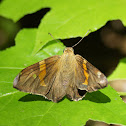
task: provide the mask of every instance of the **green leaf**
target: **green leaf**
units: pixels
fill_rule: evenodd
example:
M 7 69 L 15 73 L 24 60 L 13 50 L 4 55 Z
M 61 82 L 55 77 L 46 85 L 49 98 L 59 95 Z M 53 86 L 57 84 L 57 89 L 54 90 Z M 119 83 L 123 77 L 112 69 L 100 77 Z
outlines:
M 126 77 L 126 58 L 124 58 L 121 60 L 120 61 L 118 65 L 114 71 L 108 78 L 109 80 L 120 79 L 125 79 Z
M 22 69 L 32 64 L 50 56 L 55 54 L 62 54 L 64 47 L 57 42 L 51 41 L 46 45 L 35 55 L 31 55 L 33 50 L 37 33 L 37 29 L 25 29 L 20 31 L 16 38 L 16 46 L 10 48 L 0 52 L 0 109 L 0 125 L 19 126 L 48 126 L 52 125 L 57 126 L 61 125 L 62 126 L 81 126 L 85 124 L 88 119 L 92 119 L 97 120 L 104 121 L 107 123 L 114 123 L 126 125 L 126 119 L 125 121 L 126 114 L 125 110 L 126 106 L 119 96 L 116 91 L 109 86 L 106 88 L 92 93 L 88 93 L 83 100 L 77 102 L 68 100 L 67 97 L 58 103 L 54 103 L 50 101 L 46 100 L 41 96 L 32 95 L 27 93 L 20 92 L 13 88 L 13 81 L 15 77 L 20 71 Z
M 111 2 L 107 0 L 103 2 L 104 1 L 98 0 L 99 1 L 90 0 L 92 1 L 84 0 L 86 1 L 82 0 L 78 1 L 74 0 L 72 2 L 72 6 L 70 0 L 59 1 L 61 2 L 54 1 L 51 5 L 52 10 L 42 19 L 38 29 L 38 33 L 37 34 L 35 47 L 33 51 L 33 54 L 37 52 L 42 46 L 52 39 L 51 37 L 48 37 L 48 32 L 52 33 L 55 37 L 56 39 L 60 39 L 71 38 L 80 36 L 83 37 L 86 32 L 90 29 L 93 31 L 100 28 L 102 26 L 109 20 L 115 19 L 119 19 L 118 18 L 122 20 L 124 24 L 126 23 L 126 19 L 125 18 L 124 13 L 126 10 L 125 6 L 126 2 L 126 1 L 123 0 L 121 1 L 116 0 Z M 64 7 L 60 7 L 61 4 Z M 43 36 L 43 37 L 40 36 L 44 35 Z
M 64 0 L 60 1 L 54 0 L 31 0 L 30 2 L 25 0 L 12 0 L 14 1 L 9 0 L 5 0 L 1 2 L 0 11 L 0 15 L 4 16 L 13 20 L 16 21 L 18 20 L 25 15 L 33 13 L 41 9 L 47 7 L 52 9 L 44 16 L 44 17 L 41 21 L 40 25 L 39 26 L 36 38 L 36 42 L 34 47 L 33 54 L 34 54 L 40 50 L 47 42 L 52 40 L 52 36 L 51 38 L 48 34 L 49 31 L 56 39 L 61 39 L 74 37 L 83 36 L 90 29 L 93 31 L 99 28 L 105 24 L 108 20 L 116 19 L 120 19 L 122 20 L 124 24 L 126 24 L 126 20 L 125 15 L 126 9 L 125 4 L 126 6 L 126 1 L 124 0 L 120 0 L 122 1 L 116 0 L 112 1 L 106 0 L 105 1 L 101 0 L 93 1 L 95 0 L 71 0 Z
M 44 0 L 40 1 L 42 0 L 31 0 L 30 2 L 26 0 L 12 0 L 14 1 L 8 0 L 4 0 L 1 2 L 0 9 L 0 15 L 5 17 L 11 19 L 16 22 L 17 21 L 25 15 L 33 13 L 39 10 L 40 10 L 40 9 L 45 7 Z
M 95 92 L 87 94 L 84 100 L 76 102 L 70 101 L 66 98 L 58 103 L 54 103 L 44 99 L 43 97 L 20 92 L 13 88 L 13 80 L 20 70 L 28 66 L 52 55 L 62 54 L 64 47 L 57 43 L 51 40 L 53 39 L 48 34 L 49 31 L 56 39 L 72 38 L 71 37 L 83 36 L 86 31 L 90 29 L 93 31 L 99 28 L 104 25 L 106 21 L 114 19 L 121 19 L 125 25 L 126 20 L 124 12 L 126 11 L 125 4 L 126 6 L 126 0 L 117 1 L 119 0 L 110 1 L 106 0 L 107 1 L 81 0 L 78 1 L 74 0 L 73 1 L 67 0 L 62 1 L 52 0 L 49 1 L 45 0 L 34 0 L 28 1 L 24 0 L 18 1 L 20 0 L 3 0 L 0 7 L 0 15 L 11 19 L 16 22 L 25 15 L 33 13 L 41 9 L 46 7 L 50 7 L 51 9 L 44 17 L 41 21 L 38 29 L 25 29 L 21 31 L 18 35 L 16 39 L 16 46 L 5 50 L 0 52 L 0 115 L 2 115 L 0 119 L 0 125 L 19 126 L 25 125 L 26 126 L 53 125 L 57 126 L 61 125 L 65 126 L 69 125 L 78 126 L 84 125 L 87 120 L 90 119 L 104 121 L 108 123 L 116 123 L 126 125 L 125 117 L 126 115 L 126 111 L 125 113 L 126 106 L 114 89 L 109 86 L 102 90 Z M 108 79 L 125 78 L 126 73 L 125 70 L 126 66 L 125 61 L 121 61 L 117 68 L 114 72 Z M 42 51 L 40 49 L 43 47 Z M 50 42 L 47 44 L 45 43 Z

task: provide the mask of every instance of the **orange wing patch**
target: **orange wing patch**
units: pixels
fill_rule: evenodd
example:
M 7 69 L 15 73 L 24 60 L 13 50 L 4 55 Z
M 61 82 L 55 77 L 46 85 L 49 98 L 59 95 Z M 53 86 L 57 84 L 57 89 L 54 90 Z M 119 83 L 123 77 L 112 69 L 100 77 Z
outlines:
M 44 79 L 44 78 L 46 74 L 46 65 L 44 60 L 43 60 L 39 62 L 40 74 L 39 73 L 40 85 L 42 86 L 46 86 L 46 85 L 43 79 Z
M 84 71 L 85 79 L 84 83 L 81 84 L 88 85 L 88 81 L 89 75 L 87 72 L 87 68 L 86 65 L 87 61 L 85 60 L 84 59 L 83 65 Z

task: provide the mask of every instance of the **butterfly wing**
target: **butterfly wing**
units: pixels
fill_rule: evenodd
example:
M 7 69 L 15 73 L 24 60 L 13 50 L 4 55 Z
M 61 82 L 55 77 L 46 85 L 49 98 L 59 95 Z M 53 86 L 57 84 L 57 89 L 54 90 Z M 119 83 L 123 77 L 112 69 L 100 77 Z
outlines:
M 61 90 L 62 88 L 60 84 L 60 81 L 58 73 L 58 63 L 60 60 L 60 56 L 53 56 L 49 58 L 48 58 L 30 66 L 21 71 L 17 76 L 14 81 L 14 85 L 13 83 L 14 88 L 15 88 L 22 91 L 34 94 L 41 95 L 55 102 L 56 102 L 62 98 L 65 94 L 66 93 L 62 90 Z
M 107 80 L 104 74 L 102 73 L 85 59 L 79 55 L 70 55 L 70 57 L 69 58 L 65 58 L 60 56 L 53 56 L 44 60 L 41 61 L 26 68 L 19 73 L 15 79 L 14 82 L 13 86 L 19 90 L 26 92 L 28 92 L 34 94 L 41 95 L 55 102 L 59 101 L 61 99 L 66 95 L 71 99 L 76 101 L 81 99 L 84 97 L 79 94 L 78 90 L 85 90 L 90 92 L 95 91 L 101 88 L 103 88 L 107 86 Z M 67 54 L 66 57 L 68 56 Z M 70 60 L 73 59 L 72 61 Z
M 73 74 L 69 77 L 72 77 L 68 80 L 70 80 L 69 87 L 67 89 L 66 96 L 75 101 L 81 100 L 85 95 L 86 91 L 90 92 L 95 91 L 102 88 L 106 87 L 108 83 L 106 78 L 104 74 L 102 73 L 96 68 L 85 59 L 81 56 L 79 55 L 75 55 L 75 60 L 72 64 L 72 68 L 74 69 Z M 71 70 L 72 72 L 72 69 Z
M 78 89 L 83 90 L 85 90 L 89 92 L 96 91 L 99 89 L 101 89 L 107 86 L 108 82 L 104 74 L 101 72 L 95 67 L 91 64 L 85 59 L 81 56 L 80 55 L 76 55 L 75 57 L 78 65 L 77 66 L 76 70 L 77 72 L 78 77 L 76 78 L 78 78 L 77 81 L 77 85 Z

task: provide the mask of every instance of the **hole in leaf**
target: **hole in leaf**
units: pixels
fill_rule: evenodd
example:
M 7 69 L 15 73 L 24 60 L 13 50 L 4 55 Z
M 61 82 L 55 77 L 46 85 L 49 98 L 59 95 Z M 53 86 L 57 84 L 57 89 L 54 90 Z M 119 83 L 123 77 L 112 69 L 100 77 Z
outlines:
M 84 96 L 85 95 L 87 91 L 86 90 L 82 90 L 78 89 L 78 92 L 80 96 Z

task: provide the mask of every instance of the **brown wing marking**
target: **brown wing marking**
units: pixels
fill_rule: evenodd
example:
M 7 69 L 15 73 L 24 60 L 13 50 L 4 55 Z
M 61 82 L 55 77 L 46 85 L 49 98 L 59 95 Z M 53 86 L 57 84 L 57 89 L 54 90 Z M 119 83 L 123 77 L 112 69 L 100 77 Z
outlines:
M 55 80 L 55 78 L 57 71 L 56 63 L 60 57 L 61 56 L 53 56 L 51 57 L 41 61 L 26 68 L 20 72 L 14 80 L 14 82 L 13 87 L 18 89 L 19 90 L 26 92 L 33 93 L 31 94 L 36 94 L 44 96 L 48 93 L 53 84 L 53 83 Z M 50 75 L 50 70 L 52 70 L 51 73 Z M 50 98 L 49 98 L 49 99 L 53 100 Z
M 104 74 L 101 72 L 95 67 L 91 64 L 85 59 L 79 55 L 74 56 L 76 57 L 77 65 L 78 63 L 77 68 L 77 72 L 79 76 L 78 75 L 79 80 L 78 81 L 79 83 L 77 84 L 78 88 L 82 90 L 86 90 L 90 92 L 95 91 L 99 89 L 103 88 L 107 86 L 108 82 Z M 83 70 L 83 74 L 82 72 Z M 83 78 L 85 79 L 82 79 Z
M 89 79 L 89 83 L 88 90 L 89 92 L 96 91 L 99 89 L 105 88 L 108 84 L 108 82 L 106 76 L 99 70 L 90 63 L 88 61 L 87 66 L 87 68 L 89 72 L 89 77 L 90 75 Z

